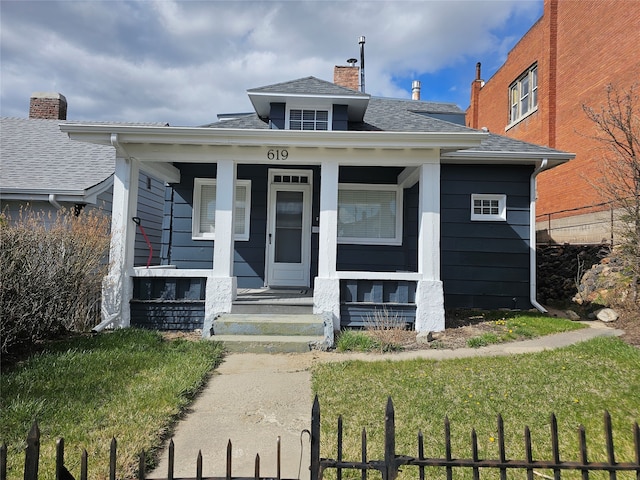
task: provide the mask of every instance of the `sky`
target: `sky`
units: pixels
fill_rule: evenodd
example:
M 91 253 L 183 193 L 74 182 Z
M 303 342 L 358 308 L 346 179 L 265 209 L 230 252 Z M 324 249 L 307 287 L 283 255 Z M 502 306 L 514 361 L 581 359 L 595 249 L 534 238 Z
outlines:
M 133 1 L 65 0 L 0 0 L 0 116 L 28 118 L 29 98 L 33 92 L 61 92 L 68 101 L 68 121 L 160 122 L 176 126 L 197 126 L 217 121 L 217 114 L 253 111 L 245 90 L 309 76 L 332 81 L 334 65 L 347 65 L 347 58 L 360 58 L 359 36 L 365 36 L 365 91 L 374 96 L 410 98 L 412 80 L 421 80 L 421 99 L 454 103 L 466 110 L 477 62 L 482 62 L 482 78 L 488 80 L 504 61 L 509 51 L 542 15 L 543 0 L 437 0 L 245 1 L 149 0 Z

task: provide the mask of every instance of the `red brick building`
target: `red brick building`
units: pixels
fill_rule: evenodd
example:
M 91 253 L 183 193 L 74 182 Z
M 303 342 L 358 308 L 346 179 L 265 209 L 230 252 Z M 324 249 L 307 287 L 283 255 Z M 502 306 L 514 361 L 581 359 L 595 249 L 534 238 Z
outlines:
M 610 84 L 623 90 L 640 81 L 640 0 L 544 0 L 543 15 L 510 52 L 505 62 L 486 84 L 482 79 L 479 65 L 471 89 L 471 100 L 467 115 L 467 125 L 474 128 L 486 127 L 493 132 L 526 141 L 576 153 L 576 159 L 538 176 L 538 239 L 562 242 L 593 243 L 611 239 L 611 214 L 608 206 L 602 205 L 605 200 L 589 182 L 589 178 L 600 176 L 601 145 L 587 137 L 594 132 L 594 125 L 583 112 L 583 105 L 599 108 L 606 100 L 606 86 Z

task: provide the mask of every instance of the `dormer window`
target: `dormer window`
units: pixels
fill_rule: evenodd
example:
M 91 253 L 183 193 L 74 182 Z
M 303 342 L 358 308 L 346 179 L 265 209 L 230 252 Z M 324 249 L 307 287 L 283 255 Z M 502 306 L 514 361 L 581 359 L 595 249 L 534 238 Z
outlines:
M 293 108 L 288 111 L 289 116 L 288 123 L 290 130 L 330 130 L 330 116 L 328 110 L 302 109 L 293 109 Z

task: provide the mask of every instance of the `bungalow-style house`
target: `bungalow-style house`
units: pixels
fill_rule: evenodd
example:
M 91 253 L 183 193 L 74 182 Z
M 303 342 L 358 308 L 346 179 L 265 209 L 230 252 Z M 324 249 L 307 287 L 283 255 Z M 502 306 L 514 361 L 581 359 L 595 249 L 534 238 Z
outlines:
M 57 93 L 37 92 L 31 95 L 29 118 L 1 118 L 0 179 L 0 211 L 14 221 L 19 218 L 20 210 L 26 208 L 54 216 L 62 207 L 79 215 L 84 209 L 99 208 L 107 214 L 111 211 L 115 161 L 115 150 L 113 146 L 87 144 L 71 141 L 68 136 L 60 131 L 59 125 L 67 119 L 67 102 L 65 97 Z M 150 176 L 142 173 L 139 180 L 140 201 L 137 215 L 153 250 L 153 256 L 149 258 L 150 249 L 139 228 L 136 237 L 134 265 L 159 264 L 160 244 L 165 184 Z
M 159 127 L 75 124 L 60 126 L 74 140 L 117 147 L 113 213 L 112 268 L 103 294 L 112 322 L 123 327 L 141 321 L 139 316 L 172 317 L 173 326 L 202 327 L 204 336 L 215 335 L 217 317 L 231 311 L 239 289 L 261 288 L 310 290 L 313 297 L 313 313 L 327 317 L 333 332 L 345 326 L 362 324 L 362 318 L 380 308 L 398 314 L 418 332 L 439 331 L 445 328 L 445 307 L 544 309 L 535 299 L 535 178 L 542 171 L 570 160 L 573 155 L 463 126 L 465 113 L 453 104 L 374 97 L 366 93 L 312 77 L 247 90 L 255 112 L 222 116 L 219 122 L 201 127 Z M 133 269 L 133 223 L 138 197 L 138 171 L 147 167 L 170 185 L 166 196 L 161 269 Z M 141 313 L 137 302 L 148 299 L 147 309 Z M 335 67 L 349 70 L 357 79 L 358 67 Z

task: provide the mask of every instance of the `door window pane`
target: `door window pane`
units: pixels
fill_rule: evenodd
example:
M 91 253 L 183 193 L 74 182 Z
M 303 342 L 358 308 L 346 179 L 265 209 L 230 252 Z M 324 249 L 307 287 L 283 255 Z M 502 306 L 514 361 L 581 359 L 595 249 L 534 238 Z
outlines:
M 275 243 L 274 248 L 275 262 L 284 263 L 301 263 L 302 255 L 303 200 L 303 192 L 277 191 L 276 196 Z

